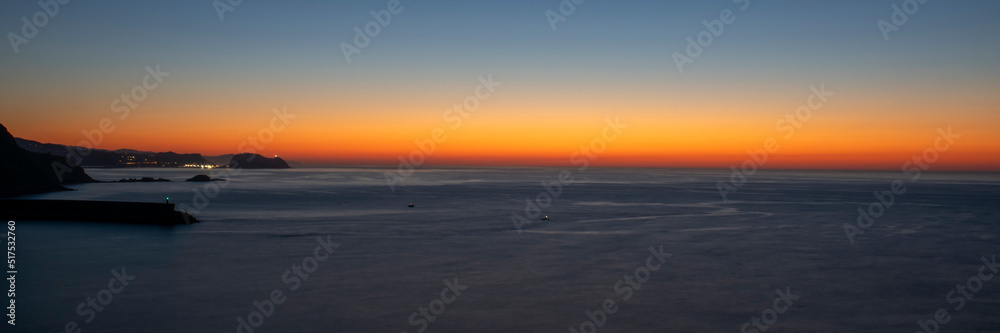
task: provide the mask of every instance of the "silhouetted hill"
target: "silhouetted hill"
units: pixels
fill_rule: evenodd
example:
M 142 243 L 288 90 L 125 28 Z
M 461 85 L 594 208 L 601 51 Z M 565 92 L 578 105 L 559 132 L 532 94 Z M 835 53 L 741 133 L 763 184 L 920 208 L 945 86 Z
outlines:
M 49 159 L 64 159 L 69 154 L 80 157 L 82 166 L 89 167 L 119 168 L 124 167 L 174 167 L 212 165 L 227 165 L 231 167 L 237 166 L 250 169 L 277 169 L 290 168 L 289 163 L 278 157 L 268 158 L 258 154 L 244 153 L 235 155 L 231 154 L 216 156 L 203 156 L 199 154 L 180 154 L 172 152 L 149 152 L 130 149 L 107 150 L 99 149 L 87 149 L 82 147 L 43 143 L 20 138 L 13 138 L 19 147 L 30 152 L 38 153 Z M 86 178 L 74 177 L 80 181 L 86 181 Z
M 75 152 L 74 155 L 82 158 L 80 165 L 87 167 L 179 167 L 187 165 L 209 165 L 213 164 L 198 154 L 179 154 L 171 152 L 160 153 L 140 151 L 129 149 L 121 149 L 113 151 L 98 149 L 88 150 L 82 147 L 42 143 L 26 139 L 16 138 L 17 145 L 28 151 L 65 157 L 69 152 Z
M 224 154 L 226 155 L 214 156 L 204 156 L 205 159 L 209 161 L 212 165 L 226 165 L 232 160 L 233 154 Z
M 71 167 L 65 156 L 28 152 L 37 163 L 43 167 L 48 166 L 53 172 L 61 175 L 56 176 L 60 179 L 62 184 L 75 184 L 97 182 L 87 174 L 83 168 L 79 166 Z
M 14 138 L 2 124 L 0 124 L 0 197 L 5 197 L 69 190 L 61 185 L 60 179 L 55 172 L 66 171 L 62 174 L 64 183 L 92 182 L 93 180 L 79 167 L 69 167 L 64 158 L 45 154 L 29 152 L 18 146 Z M 58 169 L 53 167 L 53 162 L 60 162 L 65 168 Z
M 233 156 L 228 165 L 230 167 L 237 168 L 235 167 L 250 169 L 285 169 L 290 167 L 284 160 L 279 157 L 271 158 L 267 158 L 258 154 L 242 153 Z
M 178 167 L 188 165 L 207 165 L 210 163 L 200 154 L 180 154 L 172 152 L 167 152 L 163 153 L 155 153 L 148 155 L 129 155 L 134 157 L 138 160 L 140 157 L 147 161 L 145 165 L 136 165 L 139 166 L 149 166 L 172 167 Z
M 68 146 L 56 144 L 51 144 L 18 138 L 14 138 L 14 139 L 18 146 L 30 152 L 46 153 L 56 155 L 66 155 Z M 108 151 L 98 149 L 94 151 L 101 151 L 108 152 Z
M 142 151 L 130 149 L 119 149 L 114 151 L 115 153 L 126 154 L 134 154 L 145 155 L 154 154 L 155 152 L 146 151 Z

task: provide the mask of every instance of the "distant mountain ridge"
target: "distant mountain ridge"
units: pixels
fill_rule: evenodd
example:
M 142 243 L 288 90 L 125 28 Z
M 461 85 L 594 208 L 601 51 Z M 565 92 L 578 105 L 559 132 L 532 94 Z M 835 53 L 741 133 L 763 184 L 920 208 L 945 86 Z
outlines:
M 208 161 L 199 154 L 179 154 L 171 152 L 159 153 L 125 149 L 121 149 L 113 151 L 101 149 L 88 149 L 83 147 L 44 143 L 18 138 L 14 138 L 18 146 L 28 151 L 65 157 L 72 152 L 72 156 L 78 156 L 82 160 L 78 163 L 84 167 L 178 167 L 188 165 L 209 165 Z
M 263 169 L 268 168 L 290 168 L 287 162 L 279 158 L 269 158 L 256 154 L 245 153 L 239 154 L 228 154 L 217 156 L 203 156 L 199 154 L 180 154 L 172 152 L 153 152 L 128 149 L 109 150 L 101 149 L 88 149 L 83 147 L 44 143 L 20 138 L 13 138 L 19 147 L 31 152 L 57 156 L 65 158 L 70 153 L 81 158 L 80 165 L 84 167 L 115 168 L 140 167 L 165 167 L 222 166 Z

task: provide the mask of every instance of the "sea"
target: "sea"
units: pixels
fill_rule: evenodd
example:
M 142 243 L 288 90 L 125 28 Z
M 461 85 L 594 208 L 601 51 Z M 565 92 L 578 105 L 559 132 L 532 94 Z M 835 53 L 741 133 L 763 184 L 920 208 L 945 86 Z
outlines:
M 410 173 L 378 168 L 302 168 L 279 170 L 208 170 L 167 168 L 89 169 L 87 173 L 99 180 L 146 177 L 173 179 L 161 183 L 92 183 L 72 186 L 73 191 L 34 195 L 27 198 L 153 202 L 171 202 L 194 214 L 201 223 L 171 226 L 59 221 L 16 221 L 16 326 L 2 325 L 2 332 L 789 332 L 1000 332 L 1000 274 L 994 264 L 1000 248 L 1000 173 L 922 173 L 918 179 L 900 172 L 762 170 L 755 174 L 734 176 L 730 170 L 523 168 L 421 168 Z M 228 180 L 200 184 L 183 180 L 206 172 Z

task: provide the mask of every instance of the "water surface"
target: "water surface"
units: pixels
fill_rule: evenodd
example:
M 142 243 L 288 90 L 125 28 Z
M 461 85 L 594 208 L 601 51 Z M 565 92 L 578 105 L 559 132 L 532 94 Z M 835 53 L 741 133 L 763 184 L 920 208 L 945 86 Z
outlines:
M 724 203 L 715 184 L 730 177 L 725 170 L 592 169 L 579 173 L 543 213 L 550 221 L 535 220 L 519 234 L 511 220 L 511 213 L 524 214 L 525 200 L 545 191 L 540 182 L 557 180 L 561 168 L 421 169 L 391 192 L 380 169 L 245 170 L 232 177 L 215 197 L 194 206 L 195 193 L 213 184 L 182 182 L 201 170 L 181 169 L 94 169 L 87 172 L 101 180 L 149 176 L 176 180 L 169 183 L 103 183 L 74 186 L 78 191 L 39 195 L 34 198 L 171 202 L 193 206 L 202 223 L 175 227 L 66 222 L 18 222 L 19 279 L 18 330 L 57 332 L 69 321 L 79 322 L 82 332 L 236 332 L 238 316 L 244 318 L 275 289 L 283 290 L 287 299 L 253 332 L 416 332 L 409 315 L 440 297 L 445 278 L 469 287 L 428 325 L 427 332 L 567 332 L 588 319 L 584 312 L 599 309 L 606 298 L 615 300 L 619 308 L 598 331 L 617 332 L 738 332 L 743 324 L 772 306 L 776 289 L 788 289 L 800 297 L 772 326 L 773 332 L 913 332 L 939 308 L 949 308 L 952 318 L 941 330 L 951 332 L 1000 331 L 1000 279 L 989 282 L 957 312 L 944 296 L 978 272 L 981 257 L 1000 253 L 1000 178 L 995 174 L 927 174 L 915 183 L 907 181 L 907 192 L 851 246 L 842 225 L 857 220 L 857 209 L 876 200 L 872 192 L 886 190 L 899 173 L 769 171 L 755 175 Z M 113 269 L 124 267 L 135 279 L 87 324 L 77 312 L 78 305 L 107 287 Z M 651 245 L 673 254 L 626 302 L 614 289 L 615 283 L 645 264 Z M 318 237 L 328 237 L 341 246 L 292 292 L 282 274 L 315 253 Z

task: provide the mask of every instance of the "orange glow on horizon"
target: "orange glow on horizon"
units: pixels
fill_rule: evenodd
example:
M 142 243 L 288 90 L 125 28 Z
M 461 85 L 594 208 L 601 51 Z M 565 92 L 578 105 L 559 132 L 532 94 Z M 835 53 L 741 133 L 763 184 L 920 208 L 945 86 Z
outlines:
M 730 168 L 748 159 L 747 151 L 761 148 L 765 139 L 774 138 L 780 147 L 762 167 L 766 169 L 861 169 L 898 170 L 904 162 L 934 144 L 938 128 L 950 127 L 961 136 L 931 170 L 1000 171 L 1000 131 L 994 130 L 1000 119 L 991 97 L 966 99 L 911 97 L 903 90 L 875 96 L 862 91 L 840 92 L 789 136 L 776 124 L 803 103 L 810 92 L 808 86 L 793 93 L 762 90 L 731 93 L 720 99 L 704 93 L 675 94 L 669 99 L 649 98 L 653 92 L 642 91 L 611 93 L 596 88 L 574 94 L 558 93 L 545 94 L 531 89 L 511 87 L 486 101 L 458 126 L 444 116 L 444 112 L 469 92 L 402 91 L 390 99 L 374 93 L 349 94 L 342 92 L 320 99 L 304 96 L 285 107 L 294 117 L 284 130 L 275 132 L 272 142 L 259 143 L 254 152 L 267 156 L 278 155 L 287 160 L 317 164 L 393 166 L 418 148 L 414 141 L 429 139 L 436 128 L 448 138 L 437 145 L 423 165 L 572 166 L 571 155 L 602 135 L 607 119 L 617 119 L 628 126 L 590 165 L 616 167 Z M 76 145 L 88 139 L 83 131 L 94 132 L 102 118 L 111 118 L 116 129 L 103 135 L 97 148 L 198 153 L 208 156 L 237 153 L 242 142 L 268 128 L 273 116 L 273 110 L 259 105 L 283 105 L 277 101 L 243 96 L 221 99 L 209 93 L 186 97 L 160 91 L 156 99 L 151 99 L 125 119 L 119 119 L 102 99 L 51 100 L 44 103 L 15 100 L 11 105 L 26 112 L 7 116 L 3 122 L 15 136 L 43 142 Z M 53 122 L 28 115 L 50 109 L 66 110 L 60 122 Z M 241 100 L 229 105 L 222 100 Z M 330 97 L 339 101 L 333 106 Z

